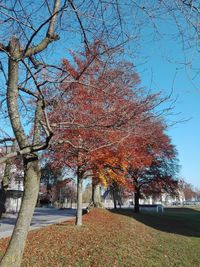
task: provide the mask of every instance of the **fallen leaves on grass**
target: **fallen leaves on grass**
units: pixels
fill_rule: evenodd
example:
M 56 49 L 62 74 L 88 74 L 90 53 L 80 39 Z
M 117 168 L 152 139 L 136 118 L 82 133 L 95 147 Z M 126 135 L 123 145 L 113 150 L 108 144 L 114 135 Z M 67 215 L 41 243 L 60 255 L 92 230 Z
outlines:
M 178 252 L 175 248 L 176 244 L 180 244 L 185 243 L 194 245 L 193 240 L 171 234 L 167 234 L 146 226 L 145 224 L 137 221 L 131 217 L 113 213 L 103 209 L 94 209 L 89 213 L 84 216 L 84 225 L 81 227 L 76 227 L 72 221 L 49 226 L 39 230 L 34 230 L 29 233 L 26 247 L 22 263 L 22 267 L 75 267 L 108 267 L 157 266 L 191 266 L 186 262 L 187 265 L 178 265 L 181 261 L 184 248 Z M 8 239 L 4 239 L 0 241 L 0 252 L 4 252 Z M 198 262 L 191 257 L 191 263 Z M 169 243 L 174 241 L 173 246 Z

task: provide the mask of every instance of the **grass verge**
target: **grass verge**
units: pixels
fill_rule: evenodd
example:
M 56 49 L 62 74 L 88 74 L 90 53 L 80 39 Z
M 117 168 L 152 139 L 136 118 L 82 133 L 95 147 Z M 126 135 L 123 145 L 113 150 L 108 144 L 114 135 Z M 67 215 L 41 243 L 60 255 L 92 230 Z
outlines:
M 200 266 L 200 211 L 192 209 L 169 209 L 163 214 L 146 214 L 148 213 L 134 215 L 131 210 L 126 210 L 110 211 L 102 209 L 95 209 L 84 216 L 84 227 L 75 227 L 73 222 L 67 222 L 46 227 L 39 230 L 31 231 L 28 236 L 28 240 L 23 259 L 22 267 L 71 267 L 102 267 L 121 267 L 125 266 L 164 267 L 172 266 L 189 267 L 195 267 Z M 0 242 L 0 253 L 4 252 L 8 239 L 2 239 Z

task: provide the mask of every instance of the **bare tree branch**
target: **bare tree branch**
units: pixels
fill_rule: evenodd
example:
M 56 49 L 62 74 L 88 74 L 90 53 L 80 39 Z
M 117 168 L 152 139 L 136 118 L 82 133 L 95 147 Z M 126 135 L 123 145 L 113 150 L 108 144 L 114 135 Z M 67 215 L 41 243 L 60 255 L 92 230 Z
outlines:
M 3 143 L 12 141 L 10 142 L 13 142 L 15 141 L 15 138 L 3 138 L 5 139 L 0 139 L 0 144 Z
M 23 54 L 25 57 L 29 57 L 38 53 L 44 50 L 50 43 L 59 39 L 59 36 L 55 34 L 55 28 L 56 18 L 58 14 L 63 8 L 60 10 L 59 11 L 60 0 L 55 0 L 54 2 L 54 6 L 53 11 L 50 17 L 41 24 L 31 37 L 28 42 L 24 51 L 23 50 Z M 31 43 L 34 38 L 38 33 L 47 23 L 49 23 L 49 27 L 47 31 L 46 36 L 39 44 L 34 47 L 30 48 L 29 47 Z
M 4 45 L 1 43 L 0 44 L 0 52 L 8 52 L 8 48 Z

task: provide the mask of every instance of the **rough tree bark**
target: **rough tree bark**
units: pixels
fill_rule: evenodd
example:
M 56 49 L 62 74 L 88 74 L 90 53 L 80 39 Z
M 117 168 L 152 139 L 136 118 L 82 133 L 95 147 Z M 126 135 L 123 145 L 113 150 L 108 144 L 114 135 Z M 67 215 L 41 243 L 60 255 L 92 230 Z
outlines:
M 77 174 L 77 208 L 76 221 L 76 225 L 78 226 L 82 226 L 82 190 L 83 178 L 81 173 L 78 169 Z
M 24 158 L 24 168 L 25 172 L 24 183 L 24 193 L 23 198 L 18 217 L 17 222 L 12 235 L 8 248 L 1 262 L 0 266 L 4 267 L 20 267 L 23 253 L 25 245 L 27 235 L 31 221 L 38 195 L 39 189 L 40 171 L 39 166 L 38 159 L 37 155 L 31 155 L 28 157 Z
M 134 194 L 134 211 L 135 213 L 139 213 L 139 198 L 140 194 L 139 190 L 136 190 Z
M 101 198 L 101 196 L 100 185 L 95 183 L 95 181 L 93 181 L 92 184 L 92 195 L 91 202 L 89 206 L 92 207 L 102 207 Z
M 113 180 L 111 187 L 110 185 L 110 190 L 112 194 L 113 201 L 114 207 L 114 209 L 117 209 L 117 202 L 119 201 L 118 190 L 118 184 L 114 181 Z
M 113 198 L 114 209 L 117 209 L 117 199 L 115 190 L 112 190 Z

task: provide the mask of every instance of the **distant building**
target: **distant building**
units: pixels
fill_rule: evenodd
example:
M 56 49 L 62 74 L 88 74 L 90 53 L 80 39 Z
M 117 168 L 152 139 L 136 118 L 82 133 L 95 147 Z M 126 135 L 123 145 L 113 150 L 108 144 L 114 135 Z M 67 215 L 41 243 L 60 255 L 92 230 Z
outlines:
M 182 205 L 184 205 L 185 201 L 185 197 L 184 192 L 181 186 L 178 186 L 178 190 L 177 188 L 176 192 L 177 193 L 172 195 L 164 191 L 159 195 L 155 197 L 153 196 L 144 196 L 139 199 L 139 204 L 143 205 L 146 204 L 152 205 L 155 204 L 161 204 L 165 206 Z M 107 207 L 113 207 L 113 197 L 111 192 L 108 188 L 104 193 L 102 197 L 105 205 Z M 123 197 L 123 202 L 122 200 L 123 205 L 127 206 L 134 205 L 134 192 L 130 192 L 130 193 Z
M 11 165 L 10 176 L 10 181 L 6 190 L 6 202 L 1 204 L 5 206 L 5 211 L 8 212 L 18 212 L 20 208 L 23 192 L 24 189 L 23 184 L 23 174 L 22 170 L 18 170 L 20 169 L 14 164 Z M 6 164 L 5 163 L 0 165 L 0 191 L 1 195 L 3 193 L 2 188 L 2 181 L 4 174 Z M 11 149 L 11 147 L 7 146 L 9 147 L 0 147 L 0 153 L 2 154 L 9 153 Z
M 173 196 L 168 193 L 164 192 L 160 194 L 161 195 L 154 198 L 155 197 L 150 196 L 146 198 L 141 198 L 140 200 L 140 204 L 163 204 L 165 206 L 179 205 L 183 205 L 183 204 L 185 200 L 184 193 L 182 191 L 178 190 L 176 195 Z

